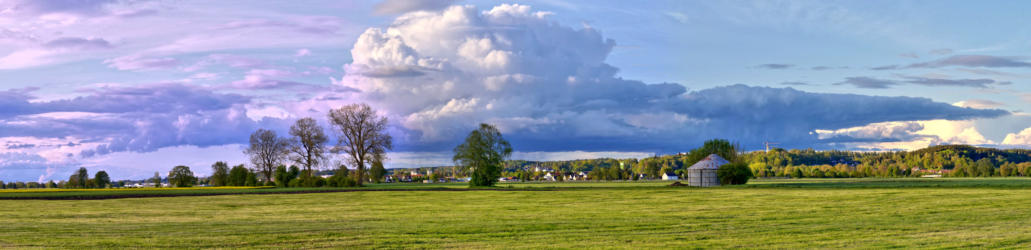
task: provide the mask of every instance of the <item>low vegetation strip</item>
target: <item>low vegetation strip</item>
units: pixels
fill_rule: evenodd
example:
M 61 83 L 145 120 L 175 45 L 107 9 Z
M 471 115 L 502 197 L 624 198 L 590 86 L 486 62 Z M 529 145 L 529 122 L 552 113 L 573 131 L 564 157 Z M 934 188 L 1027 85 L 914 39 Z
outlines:
M 1031 192 L 1012 189 L 972 188 L 959 185 L 939 188 L 818 188 L 662 187 L 662 183 L 608 182 L 559 183 L 560 189 L 539 188 L 552 183 L 511 184 L 515 190 L 553 190 L 548 192 L 500 192 L 486 191 L 450 192 L 420 191 L 388 192 L 356 192 L 176 197 L 142 199 L 74 200 L 25 200 L 0 202 L 0 245 L 11 248 L 340 248 L 352 249 L 377 248 L 635 248 L 1031 248 L 1031 215 L 1025 209 L 1031 202 Z M 757 180 L 754 185 L 794 182 L 807 183 L 825 181 L 803 180 Z M 970 179 L 965 185 L 980 181 L 990 183 L 1025 183 L 1007 179 Z M 369 189 L 393 189 L 375 185 Z M 411 185 L 392 185 L 402 190 Z M 442 184 L 431 184 L 436 188 L 448 188 Z
M 119 189 L 25 189 L 0 191 L 0 200 L 89 200 L 156 197 L 199 196 L 262 194 L 290 194 L 383 191 L 472 191 L 480 190 L 491 191 L 542 191 L 592 189 L 618 189 L 622 190 L 643 189 L 666 189 L 670 188 L 691 189 L 700 189 L 696 187 L 670 187 L 672 182 L 660 181 L 635 182 L 630 181 L 590 181 L 586 182 L 527 182 L 501 183 L 495 188 L 470 188 L 463 183 L 444 183 L 424 184 L 402 183 L 371 184 L 360 188 L 285 188 L 263 187 L 203 187 L 181 188 L 141 188 Z M 983 188 L 1006 189 L 1031 189 L 1031 178 L 965 178 L 931 179 L 869 178 L 849 178 L 847 179 L 761 179 L 753 180 L 747 185 L 714 187 L 720 189 L 868 189 L 873 188 L 888 189 L 911 188 Z
M 547 188 L 517 189 L 495 188 L 480 188 L 470 189 L 437 187 L 415 188 L 276 188 L 266 187 L 264 188 L 240 188 L 218 189 L 189 189 L 185 188 L 164 190 L 160 189 L 138 190 L 129 189 L 115 190 L 87 190 L 56 192 L 52 191 L 38 192 L 6 192 L 0 193 L 0 200 L 91 200 L 137 198 L 160 197 L 199 196 L 238 195 L 261 194 L 293 194 L 316 193 L 351 192 L 388 191 L 540 191 L 553 190 Z
M 1031 178 L 1016 177 L 1008 178 L 859 178 L 825 179 L 820 178 L 810 179 L 762 179 L 752 180 L 749 185 L 737 186 L 741 188 L 798 188 L 815 189 L 819 188 L 840 189 L 873 188 L 987 188 L 1010 189 L 1031 189 Z

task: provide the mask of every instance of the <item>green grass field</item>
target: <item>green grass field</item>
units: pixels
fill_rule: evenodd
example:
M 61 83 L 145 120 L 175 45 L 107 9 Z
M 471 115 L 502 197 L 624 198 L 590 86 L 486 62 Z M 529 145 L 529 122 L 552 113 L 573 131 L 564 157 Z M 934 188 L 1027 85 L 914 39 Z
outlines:
M 422 191 L 397 191 L 205 196 L 89 200 L 0 200 L 0 248 L 56 247 L 61 248 L 145 248 L 168 247 L 287 248 L 312 247 L 367 248 L 853 248 L 932 248 L 951 247 L 974 248 L 1030 248 L 1031 240 L 1031 178 L 996 178 L 992 179 L 846 179 L 754 180 L 747 186 L 708 188 L 665 187 L 666 182 L 534 183 L 500 184 L 501 190 L 535 190 L 515 191 L 480 190 L 460 192 Z M 465 188 L 461 184 L 372 184 L 368 189 Z

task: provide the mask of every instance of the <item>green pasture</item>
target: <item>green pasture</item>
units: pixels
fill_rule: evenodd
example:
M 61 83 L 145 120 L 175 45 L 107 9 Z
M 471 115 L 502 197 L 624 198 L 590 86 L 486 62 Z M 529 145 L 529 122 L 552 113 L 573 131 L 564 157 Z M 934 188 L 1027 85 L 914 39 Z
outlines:
M 1020 178 L 992 178 L 988 179 L 788 179 L 756 180 L 745 186 L 709 188 L 666 187 L 667 182 L 511 183 L 502 183 L 497 190 L 477 190 L 458 192 L 410 191 L 419 188 L 466 188 L 460 184 L 377 184 L 363 189 L 403 189 L 398 191 L 201 196 L 91 200 L 0 200 L 0 248 L 324 248 L 734 248 L 1031 248 L 1031 180 Z

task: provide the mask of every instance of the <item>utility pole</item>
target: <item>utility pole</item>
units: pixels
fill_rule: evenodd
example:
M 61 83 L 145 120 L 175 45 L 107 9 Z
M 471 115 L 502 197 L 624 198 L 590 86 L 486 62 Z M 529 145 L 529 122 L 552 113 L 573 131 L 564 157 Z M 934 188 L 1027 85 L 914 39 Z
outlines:
M 773 145 L 779 144 L 780 143 L 771 142 L 767 141 L 765 142 L 764 143 L 765 147 L 765 151 L 767 154 L 770 150 L 770 146 Z

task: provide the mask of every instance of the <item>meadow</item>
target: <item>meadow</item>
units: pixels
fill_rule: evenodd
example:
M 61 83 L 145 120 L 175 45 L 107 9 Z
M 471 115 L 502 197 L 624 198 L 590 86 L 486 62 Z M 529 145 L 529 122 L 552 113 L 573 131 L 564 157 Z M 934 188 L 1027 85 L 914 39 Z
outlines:
M 787 179 L 755 180 L 744 186 L 709 188 L 667 187 L 668 182 L 502 183 L 498 189 L 444 192 L 437 189 L 463 189 L 462 184 L 378 184 L 364 189 L 400 189 L 406 191 L 351 192 L 134 198 L 93 200 L 0 200 L 0 248 L 56 247 L 61 248 L 147 248 L 170 247 L 195 248 L 286 248 L 309 247 L 367 248 L 845 248 L 929 248 L 956 247 L 967 248 L 1031 248 L 1031 178 L 947 179 Z

